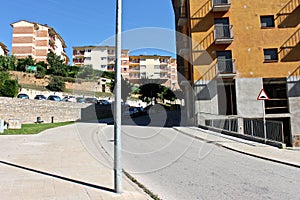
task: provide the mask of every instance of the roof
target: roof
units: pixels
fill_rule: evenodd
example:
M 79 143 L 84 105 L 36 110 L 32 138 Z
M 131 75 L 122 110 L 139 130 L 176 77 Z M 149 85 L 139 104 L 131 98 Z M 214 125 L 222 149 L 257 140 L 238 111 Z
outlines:
M 14 24 L 21 22 L 26 22 L 32 24 L 36 26 L 43 26 L 48 28 L 50 32 L 52 31 L 54 35 L 56 35 L 59 39 L 61 42 L 63 47 L 65 48 L 67 47 L 64 40 L 62 38 L 59 33 L 56 32 L 54 28 L 49 26 L 46 24 L 41 24 L 36 22 L 32 22 L 25 20 L 21 20 L 14 22 L 10 24 L 13 28 L 14 26 Z

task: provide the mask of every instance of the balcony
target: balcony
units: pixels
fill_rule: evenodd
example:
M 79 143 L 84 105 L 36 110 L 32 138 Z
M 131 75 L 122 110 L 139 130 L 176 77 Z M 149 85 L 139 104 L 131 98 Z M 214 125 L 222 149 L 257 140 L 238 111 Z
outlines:
M 216 67 L 217 73 L 218 75 L 219 73 L 219 77 L 226 78 L 233 78 L 236 74 L 235 63 L 235 59 L 217 59 Z
M 233 34 L 233 30 L 232 25 L 222 24 L 216 24 L 214 30 L 214 34 L 215 44 L 230 44 L 232 43 L 234 39 Z
M 212 0 L 213 12 L 226 12 L 230 9 L 231 3 L 231 1 L 229 0 Z

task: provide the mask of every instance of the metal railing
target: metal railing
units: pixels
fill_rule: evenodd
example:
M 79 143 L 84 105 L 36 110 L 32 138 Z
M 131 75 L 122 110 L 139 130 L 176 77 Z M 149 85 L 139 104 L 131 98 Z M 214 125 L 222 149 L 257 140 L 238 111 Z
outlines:
M 244 125 L 244 134 L 250 135 L 255 137 L 264 138 L 264 126 L 263 119 L 251 119 L 245 118 L 243 123 Z M 277 121 L 266 120 L 266 139 L 280 142 L 284 142 L 283 139 L 283 122 Z
M 200 126 L 211 127 L 223 131 L 225 130 L 236 134 L 247 135 L 251 137 L 259 138 L 261 139 L 265 139 L 263 119 L 257 118 L 243 118 L 236 116 L 220 115 L 201 112 L 196 114 L 197 124 Z M 283 122 L 279 121 L 266 120 L 266 140 L 280 142 L 284 143 L 283 128 Z
M 220 39 L 232 39 L 233 37 L 233 29 L 232 27 L 234 26 L 227 24 L 229 25 L 225 24 L 216 24 L 214 30 L 214 32 L 215 40 Z
M 213 7 L 215 5 L 227 5 L 231 4 L 231 1 L 229 0 L 212 0 Z
M 217 61 L 216 66 L 219 73 L 235 73 L 235 59 L 217 59 Z
M 234 132 L 238 132 L 238 122 L 237 118 L 230 118 L 228 119 L 213 119 L 205 120 L 205 125 L 220 129 Z

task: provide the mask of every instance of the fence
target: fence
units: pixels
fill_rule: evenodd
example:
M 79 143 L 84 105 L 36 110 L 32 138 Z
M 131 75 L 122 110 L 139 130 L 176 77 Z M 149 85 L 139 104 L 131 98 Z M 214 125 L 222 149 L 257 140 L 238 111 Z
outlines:
M 243 121 L 244 125 L 244 134 L 245 134 L 257 137 L 264 138 L 264 127 L 263 120 L 261 119 L 249 119 L 245 118 Z M 266 137 L 268 140 L 272 140 L 281 142 L 285 142 L 283 140 L 283 122 L 276 121 L 266 120 Z
M 264 130 L 264 126 L 263 119 L 243 118 L 236 117 L 230 116 L 221 116 L 217 115 L 205 114 L 201 113 L 201 115 L 198 114 L 198 117 L 204 117 L 198 121 L 198 125 L 203 125 L 207 127 L 212 127 L 220 130 L 224 130 L 238 134 L 242 134 L 263 139 L 265 138 Z M 284 142 L 283 131 L 283 122 L 278 121 L 266 120 L 266 139 L 271 141 Z M 240 132 L 238 128 L 243 127 L 243 132 Z

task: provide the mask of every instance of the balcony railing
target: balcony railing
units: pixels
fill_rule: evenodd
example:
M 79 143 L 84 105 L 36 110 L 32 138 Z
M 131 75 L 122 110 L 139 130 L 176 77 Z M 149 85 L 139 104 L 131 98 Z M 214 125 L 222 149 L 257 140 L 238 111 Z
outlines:
M 231 5 L 231 1 L 229 0 L 212 0 L 213 10 L 215 12 L 225 12 L 229 10 Z
M 216 24 L 214 30 L 214 35 L 215 43 L 218 44 L 228 44 L 232 43 L 234 38 L 233 35 L 233 26 L 231 25 L 222 25 Z
M 232 76 L 232 75 L 234 76 L 236 72 L 235 65 L 235 59 L 217 59 L 216 68 L 217 72 L 221 75 L 219 76 L 230 76 L 228 75 Z

